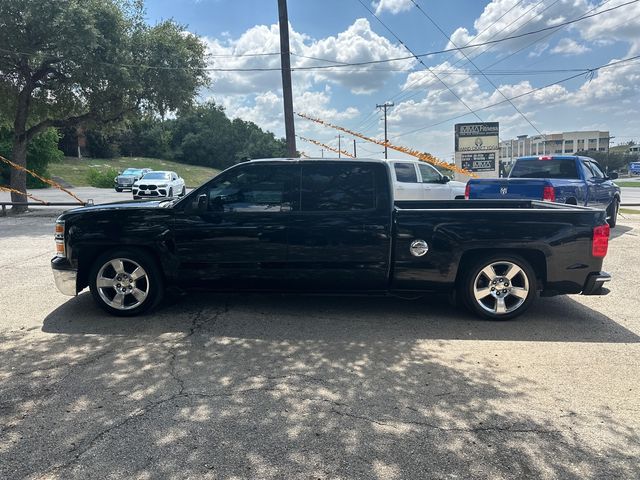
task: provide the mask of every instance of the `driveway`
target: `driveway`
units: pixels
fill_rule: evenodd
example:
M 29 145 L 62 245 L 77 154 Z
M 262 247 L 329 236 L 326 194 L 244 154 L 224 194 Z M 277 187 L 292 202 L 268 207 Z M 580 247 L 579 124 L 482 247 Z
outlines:
M 31 215 L 0 220 L 0 478 L 177 478 L 325 479 L 476 478 L 556 478 L 599 479 L 640 478 L 640 412 L 638 401 L 640 378 L 640 274 L 640 218 L 621 218 L 604 267 L 614 275 L 608 297 L 574 296 L 542 299 L 521 319 L 509 322 L 480 321 L 438 299 L 419 300 L 191 294 L 171 297 L 159 311 L 141 318 L 119 319 L 101 313 L 86 292 L 73 299 L 56 292 L 48 265 L 53 249 L 53 216 Z

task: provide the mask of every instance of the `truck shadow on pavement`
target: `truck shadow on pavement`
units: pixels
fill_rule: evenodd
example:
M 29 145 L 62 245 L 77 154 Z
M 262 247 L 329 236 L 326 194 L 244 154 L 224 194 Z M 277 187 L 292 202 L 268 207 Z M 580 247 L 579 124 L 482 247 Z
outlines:
M 462 309 L 450 306 L 444 297 L 438 296 L 429 299 L 407 300 L 388 297 L 352 297 L 273 295 L 233 295 L 194 293 L 168 300 L 158 309 L 142 317 L 130 318 L 112 317 L 95 306 L 89 293 L 84 293 L 61 306 L 45 318 L 42 330 L 47 333 L 122 335 L 137 333 L 150 335 L 188 331 L 194 310 L 210 314 L 222 305 L 233 305 L 219 334 L 249 338 L 303 338 L 307 336 L 364 338 L 393 336 L 414 339 L 536 341 L 567 342 L 640 343 L 640 337 L 606 316 L 581 304 L 568 296 L 538 299 L 531 309 L 520 318 L 510 321 L 490 321 L 478 319 Z
M 638 478 L 636 431 L 612 411 L 595 403 L 582 411 L 569 394 L 541 385 L 497 355 L 496 342 L 486 342 L 469 352 L 443 340 L 470 339 L 587 342 L 637 342 L 637 336 L 568 298 L 545 301 L 519 322 L 480 322 L 440 302 L 405 302 L 395 299 L 190 295 L 144 318 L 124 319 L 111 318 L 94 308 L 89 295 L 84 294 L 53 311 L 45 320 L 43 330 L 0 332 L 0 478 L 40 477 L 74 479 L 97 478 L 446 478 Z

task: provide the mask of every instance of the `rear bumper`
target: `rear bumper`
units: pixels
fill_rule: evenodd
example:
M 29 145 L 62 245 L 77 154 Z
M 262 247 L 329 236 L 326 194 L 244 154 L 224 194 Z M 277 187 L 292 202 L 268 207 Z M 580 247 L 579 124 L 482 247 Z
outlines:
M 77 271 L 71 267 L 67 259 L 55 257 L 51 261 L 51 265 L 55 283 L 57 288 L 62 294 L 70 296 L 77 296 Z
M 603 284 L 611 280 L 611 275 L 606 272 L 601 271 L 599 272 L 594 272 L 589 274 L 586 281 L 582 291 L 582 295 L 604 295 L 608 293 L 608 291 L 603 291 L 602 288 Z

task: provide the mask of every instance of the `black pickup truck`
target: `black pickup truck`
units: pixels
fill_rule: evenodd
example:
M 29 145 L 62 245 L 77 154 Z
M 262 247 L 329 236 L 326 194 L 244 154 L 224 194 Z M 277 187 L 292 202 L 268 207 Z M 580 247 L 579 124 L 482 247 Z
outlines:
M 537 295 L 597 294 L 610 276 L 601 270 L 608 246 L 609 228 L 604 210 L 526 200 L 466 200 L 394 202 L 387 162 L 372 160 L 313 160 L 285 159 L 252 161 L 233 166 L 183 198 L 160 201 L 136 201 L 84 207 L 63 213 L 56 222 L 56 257 L 51 260 L 57 286 L 64 294 L 75 295 L 88 285 L 98 305 L 114 315 L 136 315 L 158 304 L 166 286 L 230 291 L 248 291 L 390 295 L 418 295 L 433 292 L 450 292 L 479 316 L 506 320 L 524 312 Z

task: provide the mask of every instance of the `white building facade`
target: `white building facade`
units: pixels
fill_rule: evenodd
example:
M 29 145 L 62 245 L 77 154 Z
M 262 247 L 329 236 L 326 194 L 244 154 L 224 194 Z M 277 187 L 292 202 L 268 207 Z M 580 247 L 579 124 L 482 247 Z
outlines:
M 533 136 L 522 135 L 513 140 L 500 141 L 500 161 L 509 164 L 519 157 L 531 155 L 571 155 L 580 152 L 588 153 L 589 151 L 608 152 L 611 138 L 608 131 L 574 131 Z

